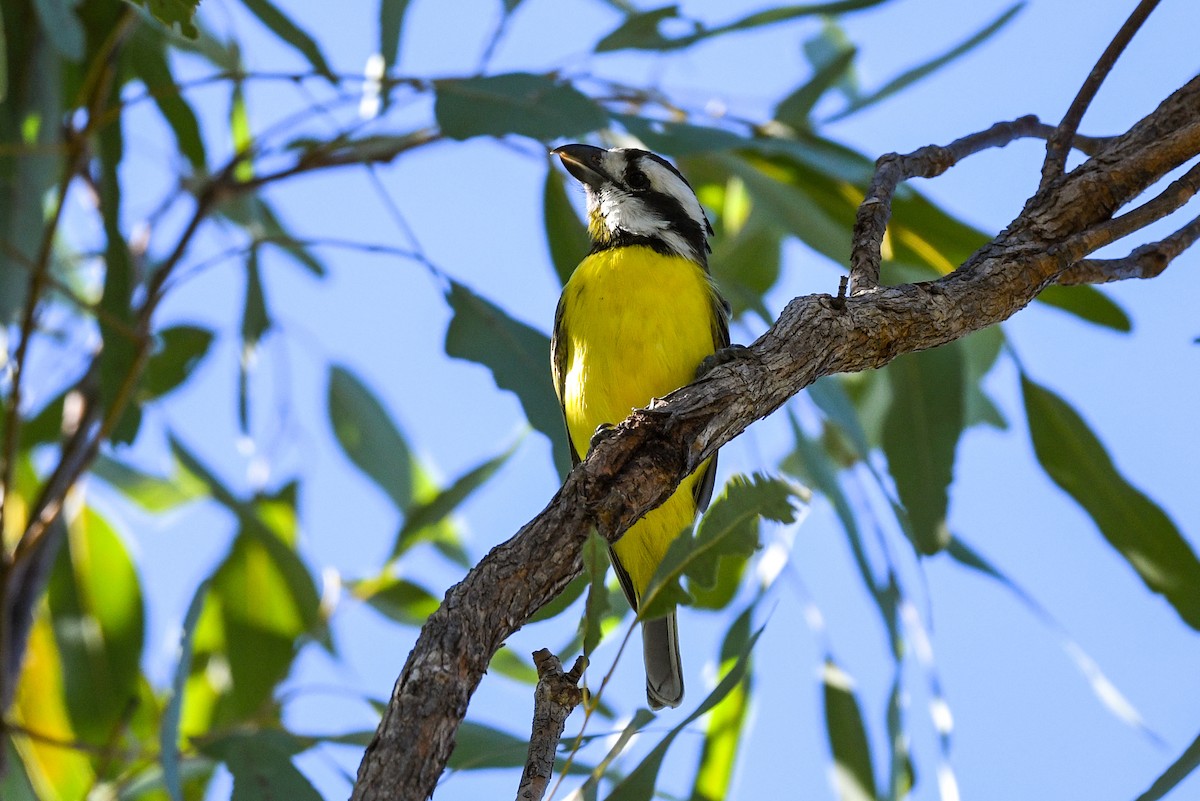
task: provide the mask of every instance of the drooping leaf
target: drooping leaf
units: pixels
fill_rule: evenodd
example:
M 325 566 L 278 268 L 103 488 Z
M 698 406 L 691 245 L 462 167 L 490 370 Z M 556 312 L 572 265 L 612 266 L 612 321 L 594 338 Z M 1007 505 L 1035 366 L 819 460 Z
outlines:
M 873 801 L 877 795 L 871 752 L 861 711 L 851 677 L 831 659 L 827 657 L 822 674 L 823 695 L 826 729 L 833 758 L 834 783 L 839 801 Z
M 1044 289 L 1038 296 L 1039 301 L 1084 320 L 1120 332 L 1132 332 L 1132 322 L 1127 313 L 1099 288 L 1085 285 L 1075 286 L 1063 286 L 1053 285 Z
M 1063 399 L 1022 373 L 1022 391 L 1034 449 L 1040 464 L 1055 483 L 1066 492 L 1087 512 L 1110 545 L 1125 558 L 1150 590 L 1163 595 L 1189 627 L 1200 629 L 1200 562 L 1191 547 L 1162 509 L 1121 475 L 1102 444 L 1078 413 Z
M 446 298 L 454 313 L 446 335 L 445 351 L 450 356 L 475 362 L 489 368 L 498 387 L 514 392 L 519 400 L 531 425 L 549 438 L 552 444 L 555 463 L 563 476 L 570 468 L 565 427 L 550 376 L 549 357 L 549 338 L 536 329 L 514 319 L 501 309 L 457 282 L 452 282 Z
M 597 789 L 600 781 L 611 763 L 622 754 L 634 737 L 656 719 L 656 715 L 644 708 L 639 708 L 617 736 L 605 757 L 601 761 L 592 771 L 585 782 L 570 797 L 590 801 L 597 799 Z M 565 741 L 574 743 L 577 739 L 586 743 L 585 737 L 564 737 Z
M 315 40 L 268 0 L 241 0 L 247 9 L 278 37 L 303 55 L 317 73 L 323 76 L 334 84 L 337 80 L 323 55 L 319 46 Z
M 409 4 L 409 0 L 380 0 L 380 53 L 384 58 L 385 72 L 389 71 L 397 64 L 404 17 Z
M 163 714 L 159 740 L 163 785 L 172 801 L 184 801 L 182 772 L 179 753 L 180 727 L 186 683 L 191 668 L 193 636 L 198 623 L 208 589 L 208 581 L 203 581 L 196 590 L 185 614 L 180 635 L 179 652 L 171 686 L 171 695 Z
M 524 765 L 528 749 L 528 741 L 490 726 L 470 721 L 462 721 L 455 735 L 455 747 L 446 766 L 452 770 L 468 770 L 519 767 Z
M 121 51 L 137 77 L 143 84 L 173 133 L 179 150 L 190 162 L 195 171 L 204 171 L 206 164 L 206 150 L 197 119 L 194 112 L 173 76 L 167 54 L 165 40 L 161 31 L 152 26 L 139 24 L 134 28 L 129 46 Z
M 817 3 L 777 7 L 754 13 L 733 22 L 709 28 L 697 21 L 683 18 L 677 5 L 666 6 L 654 10 L 630 14 L 619 27 L 601 39 L 596 46 L 596 52 L 609 52 L 624 49 L 637 49 L 666 51 L 684 48 L 703 40 L 729 33 L 748 30 L 810 16 L 837 14 L 864 9 L 879 4 L 884 0 L 834 0 L 834 2 Z M 691 32 L 673 36 L 664 35 L 662 25 L 665 20 L 679 19 L 690 23 Z
M 323 277 L 327 271 L 322 261 L 317 257 L 303 240 L 294 236 L 268 201 L 259 195 L 245 194 L 231 199 L 221 205 L 219 211 L 225 217 L 243 228 L 251 240 L 264 246 L 276 249 L 316 277 Z
M 1010 577 L 959 537 L 954 537 L 946 550 L 947 554 L 960 564 L 975 570 L 997 582 L 1016 597 L 1038 620 L 1055 634 L 1063 650 L 1083 676 L 1098 701 L 1112 714 L 1124 723 L 1140 731 L 1157 744 L 1162 744 L 1162 738 L 1148 726 L 1144 718 L 1128 699 L 1102 671 L 1095 661 L 1052 614 Z
M 168 511 L 196 499 L 207 496 L 207 485 L 177 463 L 172 476 L 162 477 L 145 472 L 113 456 L 101 452 L 93 462 L 90 472 L 118 491 L 126 498 L 148 512 L 157 513 Z
M 364 601 L 389 618 L 405 625 L 420 626 L 440 605 L 439 599 L 419 584 L 400 578 L 386 575 L 350 583 L 348 588 L 354 596 Z
M 948 489 L 953 477 L 955 451 L 964 423 L 964 367 L 961 349 L 954 343 L 945 346 L 899 357 L 886 369 L 894 397 L 885 419 L 882 441 L 891 474 L 911 525 L 913 544 L 920 553 L 928 555 L 938 552 L 949 543 L 949 533 L 945 524 L 948 505 Z
M 959 340 L 963 352 L 965 373 L 964 426 L 969 427 L 979 424 L 985 424 L 1001 430 L 1007 429 L 1008 425 L 1002 413 L 983 390 L 983 381 L 991 370 L 1005 342 L 1005 336 L 1001 326 L 991 326 Z
M 435 116 L 443 134 L 449 138 L 462 140 L 477 136 L 521 135 L 544 141 L 559 138 L 577 137 L 604 126 L 609 118 L 603 108 L 569 84 L 545 76 L 528 73 L 510 73 L 501 75 L 461 79 L 444 79 L 436 82 Z
M 537 684 L 539 680 L 537 669 L 531 661 L 522 658 L 510 647 L 504 646 L 495 653 L 489 663 L 488 674 L 498 674 L 527 685 L 533 686 Z
M 584 576 L 588 583 L 586 602 L 580 622 L 580 632 L 584 656 L 589 658 L 603 637 L 603 623 L 610 610 L 609 595 L 605 582 L 609 562 L 608 543 L 594 529 L 589 535 L 584 545 L 583 552 Z
M 1163 774 L 1159 776 L 1145 792 L 1138 796 L 1134 801 L 1158 801 L 1166 795 L 1200 766 L 1200 735 L 1198 735 L 1179 757 Z
M 756 475 L 748 479 L 742 476 L 732 477 L 701 519 L 694 535 L 682 534 L 672 544 L 643 595 L 639 609 L 639 617 L 649 619 L 668 612 L 670 605 L 685 600 L 667 588 L 672 578 L 686 575 L 689 584 L 710 589 L 716 585 L 719 561 L 724 558 L 748 558 L 758 546 L 759 519 L 764 518 L 783 523 L 795 522 L 796 502 L 808 500 L 806 491 L 783 479 Z
M 857 49 L 843 36 L 834 38 L 826 32 L 817 38 L 820 42 L 833 44 L 833 48 L 821 48 L 819 57 L 815 59 L 810 55 L 814 70 L 808 81 L 800 86 L 779 102 L 774 111 L 774 118 L 794 128 L 805 128 L 810 126 L 809 118 L 814 107 L 830 88 L 844 80 L 857 54 Z M 806 45 L 806 52 L 814 49 Z
M 200 747 L 204 754 L 225 763 L 233 777 L 234 784 L 231 801 L 272 801 L 277 798 L 292 801 L 323 801 L 308 779 L 292 764 L 292 757 L 304 749 L 304 744 L 297 738 L 283 731 L 262 730 L 253 732 L 230 734 L 213 741 L 203 742 Z
M 566 284 L 578 263 L 588 254 L 589 240 L 586 228 L 577 216 L 568 198 L 563 177 L 559 171 L 552 167 L 548 170 L 543 193 L 543 214 L 546 239 L 552 263 L 561 284 Z
M 165 329 L 158 334 L 159 346 L 151 356 L 144 376 L 142 390 L 145 398 L 157 398 L 170 392 L 182 384 L 208 352 L 214 338 L 213 332 L 196 326 L 180 325 Z
M 144 614 L 140 584 L 132 560 L 118 533 L 90 506 L 68 524 L 67 542 L 60 551 L 47 590 L 63 672 L 65 698 L 74 732 L 84 740 L 99 741 L 110 734 L 136 698 L 144 635 Z
M 176 29 L 182 36 L 195 40 L 198 36 L 198 30 L 194 23 L 194 16 L 201 0 L 131 0 L 136 4 L 143 7 L 160 22 L 170 29 Z
M 933 73 L 979 46 L 990 38 L 1011 21 L 1024 8 L 1024 1 L 1011 6 L 986 26 L 959 44 L 942 54 L 901 74 L 876 91 L 860 97 L 848 104 L 846 108 L 830 118 L 828 122 L 839 120 L 867 107 L 875 104 L 893 95 Z
M 343 450 L 354 464 L 376 483 L 392 500 L 400 510 L 407 512 L 412 507 L 414 486 L 413 471 L 414 460 L 404 436 L 380 401 L 363 382 L 345 367 L 334 365 L 330 370 L 327 398 L 329 419 L 335 435 Z
M 438 492 L 429 499 L 414 505 L 407 510 L 403 525 L 398 535 L 390 558 L 397 558 L 415 544 L 428 539 L 436 539 L 438 525 L 450 515 L 473 493 L 491 479 L 516 451 L 517 443 L 506 450 L 469 470 L 444 489 Z
M 627 775 L 613 790 L 608 797 L 608 801 L 651 801 L 659 772 L 668 749 L 681 732 L 694 721 L 711 710 L 741 684 L 748 668 L 751 652 L 762 631 L 761 627 L 745 641 L 743 650 L 734 664 L 711 692 L 691 714 L 667 733 L 634 770 Z

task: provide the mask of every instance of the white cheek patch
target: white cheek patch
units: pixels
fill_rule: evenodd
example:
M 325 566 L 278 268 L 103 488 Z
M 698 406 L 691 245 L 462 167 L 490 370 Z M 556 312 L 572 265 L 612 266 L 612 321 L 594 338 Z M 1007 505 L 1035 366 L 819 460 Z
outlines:
M 651 188 L 655 191 L 671 197 L 677 201 L 690 219 L 694 220 L 704 231 L 707 227 L 706 217 L 699 202 L 691 188 L 675 174 L 657 162 L 648 159 L 643 161 L 641 165 L 651 184 Z

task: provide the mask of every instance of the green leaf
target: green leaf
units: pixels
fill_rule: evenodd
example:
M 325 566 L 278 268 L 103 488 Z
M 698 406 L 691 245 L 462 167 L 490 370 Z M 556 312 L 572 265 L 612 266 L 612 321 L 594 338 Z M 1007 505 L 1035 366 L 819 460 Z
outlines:
M 435 116 L 443 134 L 452 139 L 466 139 L 476 136 L 522 135 L 545 141 L 558 138 L 577 137 L 605 126 L 609 118 L 603 108 L 569 84 L 545 76 L 526 73 L 511 73 L 501 75 L 461 79 L 436 80 Z
M 1121 476 L 1102 444 L 1080 416 L 1066 401 L 1022 374 L 1022 390 L 1034 449 L 1040 464 L 1054 482 L 1084 508 L 1110 545 L 1126 559 L 1150 590 L 1162 594 L 1189 626 L 1200 630 L 1200 560 L 1168 516 L 1150 499 Z
M 712 710 L 705 728 L 705 737 L 690 801 L 721 801 L 729 797 L 739 749 L 744 737 L 745 728 L 749 718 L 753 673 L 747 670 L 738 685 Z M 722 645 L 722 673 L 733 668 L 739 654 L 745 652 L 750 635 L 751 613 L 756 605 L 752 604 L 736 618 L 727 633 Z
M 597 789 L 600 781 L 605 775 L 611 763 L 622 754 L 635 735 L 642 731 L 648 724 L 656 720 L 656 715 L 644 708 L 638 708 L 632 718 L 617 736 L 615 741 L 604 758 L 592 771 L 585 782 L 570 797 L 588 800 L 593 800 L 597 798 Z M 576 737 L 564 738 L 573 743 Z M 584 742 L 588 739 L 581 737 Z
M 963 349 L 965 373 L 965 426 L 970 427 L 979 424 L 985 424 L 1001 430 L 1007 429 L 1008 425 L 1004 416 L 983 390 L 983 381 L 994 365 L 1006 339 L 1002 327 L 997 325 L 976 332 L 958 341 Z
M 219 213 L 244 229 L 253 242 L 275 248 L 317 277 L 323 277 L 327 271 L 324 265 L 303 242 L 295 237 L 285 225 L 268 201 L 258 195 L 244 194 L 231 199 L 220 206 Z
M 165 477 L 150 474 L 105 453 L 100 453 L 93 462 L 90 472 L 118 491 L 127 499 L 148 512 L 157 513 L 168 511 L 207 495 L 207 485 L 183 467 L 176 461 L 172 475 Z
M 40 801 L 29 779 L 23 762 L 9 737 L 5 737 L 0 743 L 0 748 L 4 748 L 6 752 L 5 764 L 7 769 L 0 777 L 0 797 L 10 801 Z M 0 57 L 5 55 L 0 51 Z M 0 28 L 0 34 L 4 33 Z
M 478 465 L 462 475 L 449 486 L 429 499 L 413 506 L 407 511 L 403 525 L 396 539 L 390 559 L 397 558 L 418 542 L 437 538 L 439 525 L 457 509 L 468 497 L 489 480 L 508 460 L 516 450 L 519 443 L 515 443 L 504 452 Z
M 334 365 L 330 370 L 327 398 L 329 419 L 338 442 L 350 460 L 382 489 L 401 511 L 408 512 L 413 506 L 414 481 L 413 476 L 414 460 L 404 436 L 382 404 L 366 385 L 345 367 Z
M 171 687 L 171 695 L 163 714 L 159 740 L 162 770 L 163 784 L 172 801 L 184 801 L 179 749 L 180 741 L 180 726 L 186 682 L 191 669 L 193 636 L 200 617 L 209 586 L 207 580 L 201 583 L 194 594 L 184 617 L 179 646 L 179 653 Z
M 498 674 L 527 685 L 533 686 L 537 684 L 539 680 L 537 669 L 530 661 L 524 660 L 510 647 L 504 646 L 494 654 L 489 664 L 488 672 Z
M 553 618 L 564 611 L 574 603 L 590 585 L 586 575 L 579 575 L 562 590 L 560 594 L 540 609 L 529 619 L 528 623 L 539 622 Z
M 33 5 L 37 15 L 41 30 L 54 48 L 63 58 L 76 64 L 83 59 L 85 46 L 85 30 L 74 9 L 80 0 L 34 0 Z
M 682 602 L 686 597 L 668 589 L 673 578 L 686 575 L 690 585 L 708 589 L 716 587 L 719 561 L 723 558 L 748 558 L 759 545 L 759 519 L 765 518 L 782 523 L 795 522 L 795 500 L 807 501 L 806 491 L 783 479 L 771 478 L 759 474 L 748 479 L 742 475 L 732 477 L 701 519 L 694 535 L 686 532 L 673 541 L 641 599 L 638 612 L 641 619 L 650 619 L 667 613 L 671 604 Z
M 409 0 L 380 0 L 380 52 L 384 59 L 385 73 L 394 68 L 398 61 L 399 48 L 404 16 L 409 5 Z
M 144 615 L 142 593 L 133 561 L 116 531 L 94 509 L 87 507 L 68 526 L 67 543 L 60 552 L 49 582 L 48 593 L 56 640 L 62 659 L 66 703 L 74 731 L 84 740 L 103 742 L 118 725 L 136 697 L 144 635 Z
M 268 0 L 242 0 L 243 4 L 269 29 L 278 37 L 290 45 L 305 57 L 317 73 L 328 79 L 332 83 L 336 84 L 337 80 L 325 59 L 316 41 L 277 8 Z
M 1134 801 L 1157 801 L 1164 797 L 1182 781 L 1200 766 L 1200 734 L 1179 757 L 1163 774 L 1159 776 L 1147 790 Z
M 696 720 L 714 708 L 736 688 L 740 686 L 749 666 L 751 651 L 762 632 L 761 628 L 746 640 L 744 647 L 736 662 L 700 705 L 686 718 L 669 731 L 634 770 L 614 788 L 606 801 L 651 801 L 659 772 L 667 751 L 678 735 Z
M 234 784 L 231 801 L 275 801 L 282 798 L 291 801 L 323 801 L 308 780 L 293 764 L 291 758 L 304 749 L 304 744 L 297 738 L 283 731 L 264 731 L 231 734 L 214 741 L 201 742 L 200 751 L 225 763 L 232 775 Z
M 136 76 L 143 84 L 173 132 L 179 151 L 186 156 L 196 172 L 203 172 L 206 165 L 206 151 L 196 116 L 183 94 L 171 71 L 165 42 L 162 32 L 154 26 L 140 24 L 135 27 L 129 46 L 121 51 Z
M 1117 331 L 1129 333 L 1132 329 L 1132 321 L 1124 310 L 1098 288 L 1084 285 L 1076 286 L 1062 286 L 1052 285 L 1045 288 L 1038 296 L 1039 301 L 1084 320 Z
M 681 122 L 645 118 L 632 115 L 617 115 L 612 117 L 632 135 L 637 137 L 649 150 L 678 157 L 733 150 L 747 146 L 749 139 L 727 130 Z
M 964 366 L 961 348 L 953 343 L 931 350 L 900 356 L 887 367 L 887 374 L 894 396 L 885 418 L 882 443 L 900 500 L 909 517 L 913 544 L 921 554 L 931 555 L 944 548 L 951 538 L 945 524 L 948 504 L 948 489 L 953 477 L 955 451 L 964 423 Z
M 162 330 L 158 335 L 158 347 L 149 359 L 142 387 L 143 399 L 156 398 L 173 391 L 188 378 L 207 353 L 214 338 L 213 332 L 196 326 L 181 325 Z
M 844 118 L 862 109 L 875 104 L 893 95 L 933 73 L 982 44 L 1009 23 L 1024 8 L 1024 2 L 1019 2 L 1009 7 L 989 24 L 956 46 L 936 57 L 901 74 L 873 93 L 860 97 L 849 103 L 847 107 L 825 122 L 830 122 Z
M 470 770 L 519 767 L 524 766 L 528 750 L 528 741 L 487 725 L 464 720 L 459 726 L 455 738 L 455 745 L 447 764 L 448 768 L 454 770 Z
M 200 4 L 200 0 L 130 0 L 136 4 L 144 8 L 156 19 L 170 29 L 177 29 L 182 36 L 195 40 L 198 36 L 198 31 L 194 23 L 194 15 Z
M 587 231 L 572 207 L 566 191 L 564 178 L 558 170 L 552 168 L 547 171 L 543 194 L 544 227 L 551 260 L 561 284 L 565 285 L 581 260 L 587 255 L 590 245 Z
M 878 797 L 870 747 L 860 707 L 855 693 L 852 679 L 828 656 L 822 674 L 826 729 L 834 761 L 834 784 L 840 801 L 872 801 Z
M 584 656 L 589 658 L 603 637 L 603 624 L 611 610 L 608 591 L 605 582 L 609 561 L 608 542 L 594 530 L 589 533 L 583 548 L 584 575 L 589 583 L 585 607 L 580 622 L 580 632 Z
M 725 25 L 709 28 L 694 20 L 688 20 L 680 15 L 678 5 L 672 5 L 649 11 L 630 14 L 619 27 L 604 37 L 596 46 L 596 52 L 608 52 L 624 49 L 637 49 L 666 51 L 684 48 L 706 39 L 734 32 L 747 30 L 816 15 L 832 15 L 864 9 L 879 4 L 885 0 L 838 0 L 834 2 L 818 3 L 778 7 L 755 13 Z M 665 36 L 661 31 L 662 23 L 670 19 L 681 19 L 691 24 L 692 32 L 672 37 Z
M 425 621 L 440 605 L 439 599 L 426 589 L 418 584 L 400 578 L 385 575 L 350 583 L 347 587 L 355 597 L 366 602 L 390 619 L 406 625 L 421 626 Z
M 829 89 L 846 78 L 857 54 L 857 49 L 843 38 L 838 40 L 837 50 L 821 63 L 814 64 L 815 70 L 809 80 L 780 101 L 776 107 L 773 115 L 775 119 L 795 128 L 806 128 L 810 126 L 809 119 L 813 108 Z
M 509 316 L 506 312 L 453 280 L 446 297 L 454 313 L 446 334 L 445 351 L 449 356 L 479 363 L 490 370 L 498 387 L 515 393 L 531 425 L 550 439 L 555 463 L 563 476 L 570 470 L 565 427 L 550 375 L 549 360 L 549 338 L 539 331 Z

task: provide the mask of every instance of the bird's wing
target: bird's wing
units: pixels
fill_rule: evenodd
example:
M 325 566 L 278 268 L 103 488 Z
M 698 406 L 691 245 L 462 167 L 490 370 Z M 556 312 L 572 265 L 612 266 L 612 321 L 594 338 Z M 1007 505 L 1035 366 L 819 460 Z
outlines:
M 564 419 L 564 425 L 567 429 L 568 445 L 573 466 L 578 465 L 581 459 L 574 445 L 566 419 L 565 402 L 564 404 L 565 384 L 570 345 L 563 329 L 563 322 L 565 302 L 561 297 L 555 312 L 553 331 L 550 346 L 552 374 L 554 387 Z

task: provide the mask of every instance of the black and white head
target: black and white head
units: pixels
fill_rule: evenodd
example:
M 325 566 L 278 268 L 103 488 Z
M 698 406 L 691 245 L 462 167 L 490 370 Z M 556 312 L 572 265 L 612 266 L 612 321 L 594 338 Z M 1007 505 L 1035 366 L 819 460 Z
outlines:
M 656 154 L 633 148 L 604 149 L 582 144 L 571 144 L 554 149 L 569 173 L 586 187 L 589 230 L 594 252 L 614 247 L 643 245 L 668 255 L 679 255 L 707 268 L 708 236 L 712 234 L 712 228 L 694 192 L 682 174 L 670 163 Z

